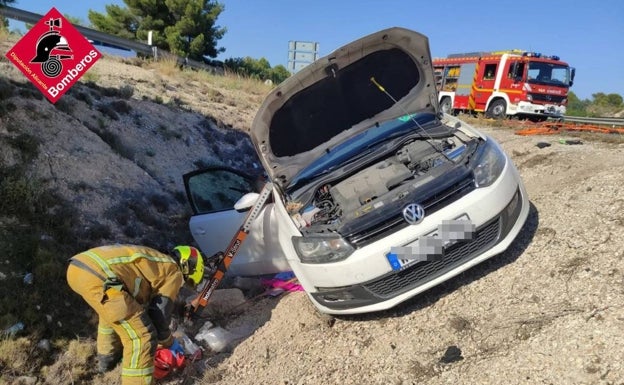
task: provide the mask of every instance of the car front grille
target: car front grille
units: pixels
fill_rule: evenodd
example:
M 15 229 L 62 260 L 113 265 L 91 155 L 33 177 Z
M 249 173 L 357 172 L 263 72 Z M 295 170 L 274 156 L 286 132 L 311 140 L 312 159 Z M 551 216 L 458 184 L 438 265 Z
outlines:
M 393 272 L 379 279 L 367 283 L 362 286 L 376 296 L 383 298 L 390 298 L 412 289 L 425 283 L 465 263 L 471 259 L 479 255 L 497 242 L 501 232 L 501 217 L 498 218 L 475 232 L 473 239 L 455 244 L 446 249 L 442 258 L 438 260 L 426 261 L 419 262 L 415 264 L 397 272 Z
M 532 93 L 531 96 L 533 101 L 535 102 L 552 103 L 557 104 L 561 104 L 565 98 L 565 96 L 553 95 Z
M 418 202 L 424 208 L 426 215 L 430 215 L 442 208 L 461 198 L 475 189 L 475 183 L 472 174 L 458 181 L 449 187 L 443 190 L 429 196 Z M 400 210 L 396 214 L 385 221 L 358 233 L 347 236 L 348 241 L 357 248 L 364 246 L 410 225 L 405 220 Z

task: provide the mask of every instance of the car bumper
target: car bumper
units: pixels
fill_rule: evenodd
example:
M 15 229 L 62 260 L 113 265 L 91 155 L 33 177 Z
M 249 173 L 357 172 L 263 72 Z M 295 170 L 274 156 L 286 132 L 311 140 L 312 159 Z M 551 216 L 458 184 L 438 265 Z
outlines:
M 554 117 L 563 117 L 566 112 L 566 106 L 562 106 L 551 104 L 536 104 L 529 102 L 519 102 L 515 110 L 516 114 L 521 115 L 538 115 L 542 116 L 544 115 Z
M 526 192 L 516 169 L 508 158 L 502 174 L 491 186 L 477 189 L 455 202 L 426 217 L 420 224 L 404 228 L 382 239 L 360 248 L 344 261 L 328 264 L 303 264 L 295 257 L 289 260 L 291 267 L 314 304 L 321 312 L 331 314 L 349 314 L 371 312 L 390 308 L 424 291 L 445 281 L 475 265 L 505 250 L 519 233 L 528 216 L 529 204 Z M 455 243 L 445 249 L 443 257 L 432 261 L 421 261 L 399 270 L 393 270 L 386 256 L 392 247 L 408 245 L 420 237 L 432 233 L 445 221 L 467 216 L 475 227 L 472 239 Z M 291 240 L 282 239 L 282 246 L 291 248 L 287 255 L 296 256 Z

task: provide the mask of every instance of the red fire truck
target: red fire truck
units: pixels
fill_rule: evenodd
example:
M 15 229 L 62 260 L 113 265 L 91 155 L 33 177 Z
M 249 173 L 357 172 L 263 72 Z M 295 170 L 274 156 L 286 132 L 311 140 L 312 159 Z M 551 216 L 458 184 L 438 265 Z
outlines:
M 566 111 L 568 90 L 573 84 L 575 70 L 556 56 L 547 56 L 537 53 L 518 50 L 492 52 L 476 52 L 450 55 L 446 58 L 435 58 L 433 62 L 440 107 L 445 113 L 468 112 L 484 112 L 489 118 L 502 119 L 510 115 L 534 121 L 542 121 L 550 117 L 561 119 Z

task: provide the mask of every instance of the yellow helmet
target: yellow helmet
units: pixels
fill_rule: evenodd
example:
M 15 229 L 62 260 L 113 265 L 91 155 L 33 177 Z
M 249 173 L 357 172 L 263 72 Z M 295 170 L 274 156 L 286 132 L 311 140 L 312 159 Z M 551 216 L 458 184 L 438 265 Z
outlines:
M 182 246 L 177 246 L 173 249 L 173 253 L 179 264 L 185 280 L 197 286 L 202 281 L 204 272 L 204 263 L 203 258 L 199 250 L 196 247 L 180 245 Z

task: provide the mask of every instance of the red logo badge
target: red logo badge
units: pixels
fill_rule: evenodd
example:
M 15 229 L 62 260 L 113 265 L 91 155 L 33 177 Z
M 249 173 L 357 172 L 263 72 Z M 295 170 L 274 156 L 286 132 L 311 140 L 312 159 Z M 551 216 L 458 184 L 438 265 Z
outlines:
M 94 48 L 84 36 L 63 17 L 56 9 L 53 8 L 36 24 L 7 52 L 6 57 L 31 80 L 34 85 L 41 90 L 50 101 L 54 103 L 101 57 L 101 53 Z

